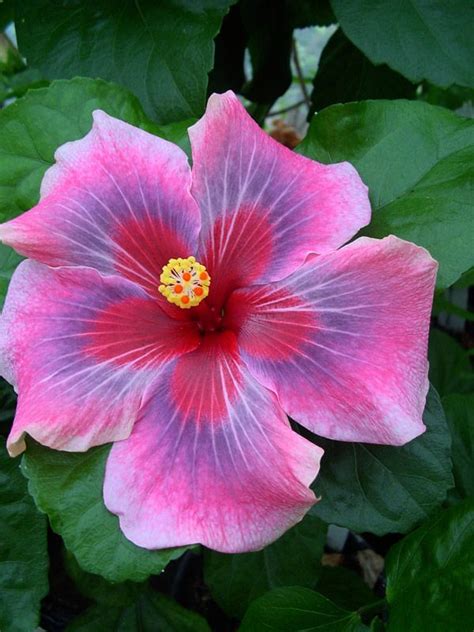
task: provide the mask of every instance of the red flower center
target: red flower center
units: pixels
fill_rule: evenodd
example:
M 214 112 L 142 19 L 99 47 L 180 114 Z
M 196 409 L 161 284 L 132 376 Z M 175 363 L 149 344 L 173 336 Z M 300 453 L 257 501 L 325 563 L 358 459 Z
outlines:
M 199 329 L 203 333 L 212 333 L 220 331 L 224 328 L 224 317 L 223 310 L 209 305 L 205 300 L 193 310 L 192 317 L 195 321 Z

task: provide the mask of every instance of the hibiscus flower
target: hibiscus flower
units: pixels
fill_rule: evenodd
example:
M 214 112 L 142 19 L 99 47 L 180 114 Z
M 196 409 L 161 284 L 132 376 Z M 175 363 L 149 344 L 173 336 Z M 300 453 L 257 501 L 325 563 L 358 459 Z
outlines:
M 226 553 L 254 550 L 265 546 L 302 518 L 317 499 L 309 486 L 317 474 L 323 450 L 291 429 L 287 415 L 314 433 L 337 440 L 401 445 L 423 432 L 422 414 L 428 385 L 426 349 L 436 264 L 424 249 L 391 236 L 381 240 L 361 238 L 341 248 L 371 218 L 367 189 L 351 164 L 321 165 L 280 146 L 252 121 L 233 93 L 211 96 L 204 117 L 189 130 L 193 161 L 192 171 L 181 148 L 96 110 L 92 130 L 83 139 L 63 145 L 43 180 L 39 205 L 0 227 L 0 239 L 27 257 L 12 278 L 1 321 L 2 373 L 18 390 L 18 408 L 7 446 L 13 456 L 25 449 L 25 433 L 54 450 L 84 451 L 95 445 L 113 442 L 105 473 L 104 497 L 107 508 L 119 516 L 122 532 L 140 547 L 157 548 L 199 543 Z

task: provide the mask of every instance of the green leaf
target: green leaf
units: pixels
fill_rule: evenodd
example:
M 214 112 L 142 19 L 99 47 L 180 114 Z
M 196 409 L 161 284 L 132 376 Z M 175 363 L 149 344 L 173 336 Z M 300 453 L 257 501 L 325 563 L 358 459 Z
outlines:
M 49 87 L 30 91 L 22 98 L 0 111 L 0 127 L 2 131 L 0 138 L 0 220 L 4 221 L 32 207 L 38 201 L 41 180 L 46 170 L 54 163 L 54 151 L 65 142 L 82 138 L 92 128 L 92 110 L 102 109 L 111 115 L 179 144 L 187 141 L 185 130 L 186 122 L 160 128 L 148 120 L 137 99 L 123 88 L 100 80 L 78 78 L 73 80 L 53 82 Z
M 372 620 L 370 627 L 370 632 L 384 632 L 386 629 L 385 625 L 381 620 L 381 619 L 377 617 Z
M 244 88 L 242 93 L 250 100 L 258 103 L 270 105 L 287 90 L 291 83 L 292 75 L 290 61 L 293 28 L 289 20 L 289 12 L 284 2 L 277 2 L 269 12 L 268 3 L 264 0 L 243 0 L 241 7 L 242 21 L 248 36 L 248 47 L 252 63 L 253 74 L 252 78 Z
M 444 312 L 449 315 L 453 315 L 468 321 L 474 321 L 474 311 L 469 311 L 450 301 L 444 292 L 439 292 L 435 295 L 435 299 L 433 305 L 433 314 L 437 315 Z
M 8 36 L 0 31 L 0 73 L 13 74 L 25 67 L 22 59 L 14 45 L 12 43 Z
M 14 17 L 14 8 L 12 0 L 0 0 L 0 30 L 4 30 L 9 23 L 13 21 Z
M 250 602 L 272 588 L 291 585 L 315 587 L 321 569 L 320 562 L 324 548 L 327 526 L 315 517 L 307 515 L 303 521 L 290 530 L 278 540 L 259 552 L 231 555 L 225 555 L 206 550 L 204 561 L 204 580 L 211 590 L 213 597 L 224 611 L 231 616 L 239 618 L 244 614 Z
M 450 456 L 451 438 L 439 397 L 431 388 L 423 418 L 427 431 L 403 447 L 397 447 L 338 442 L 316 437 L 314 441 L 325 450 L 320 471 L 314 485 L 317 496 L 322 498 L 311 511 L 326 522 L 336 524 L 358 532 L 369 531 L 378 535 L 394 532 L 405 533 L 430 516 L 444 500 L 448 489 L 453 485 Z
M 452 447 L 453 471 L 456 489 L 461 497 L 474 497 L 474 394 L 464 395 L 451 394 L 443 398 L 443 404 L 451 430 L 452 438 Z
M 257 103 L 266 105 L 265 115 L 268 111 L 268 105 L 285 92 L 291 83 L 292 77 L 290 60 L 293 29 L 311 26 L 332 24 L 335 20 L 328 0 L 280 0 L 272 5 L 270 11 L 266 0 L 241 0 L 230 9 L 223 21 L 222 27 L 215 41 L 215 59 L 214 66 L 209 76 L 208 92 L 223 92 L 229 89 L 239 93 L 243 91 L 246 97 Z M 248 47 L 252 63 L 252 75 L 247 84 L 244 69 L 244 54 Z
M 12 75 L 6 75 L 0 74 L 0 101 L 13 98 L 18 98 L 22 96 L 30 89 L 38 88 L 47 86 L 48 82 L 44 80 L 41 74 L 36 70 L 27 68 Z
M 323 50 L 316 75 L 313 84 L 311 114 L 335 103 L 343 103 L 368 99 L 393 99 L 403 97 L 415 98 L 415 86 L 401 75 L 395 72 L 385 65 L 376 66 L 347 39 L 342 30 L 338 29 L 331 37 Z
M 64 548 L 63 558 L 64 564 L 68 574 L 80 592 L 89 599 L 100 604 L 105 608 L 112 607 L 123 607 L 135 601 L 146 585 L 145 581 L 139 583 L 130 581 L 126 581 L 118 583 L 110 583 L 101 576 L 84 571 L 79 565 L 73 554 Z
M 377 600 L 377 598 L 365 583 L 360 576 L 351 570 L 341 566 L 332 567 L 323 565 L 315 590 L 332 601 L 337 605 L 348 610 L 356 610 Z
M 22 259 L 23 258 L 10 248 L 0 243 L 0 308 L 2 307 L 7 291 L 9 282 L 15 269 Z
M 163 595 L 153 592 L 146 584 L 128 581 L 116 584 L 109 583 L 103 577 L 83 571 L 71 553 L 66 551 L 64 560 L 68 572 L 83 595 L 98 604 L 91 607 L 73 622 L 67 629 L 85 632 L 111 630 L 127 632 L 132 631 L 142 632 L 159 630 L 165 632 L 187 632 L 210 632 L 206 623 L 199 615 L 183 608 Z
M 7 433 L 11 425 L 14 416 L 16 404 L 16 395 L 12 386 L 2 378 L 0 378 L 0 423 L 8 424 L 8 428 L 4 428 Z
M 460 288 L 467 288 L 471 286 L 474 286 L 474 266 L 473 266 L 463 274 L 457 282 L 456 281 L 455 287 Z
M 166 549 L 153 551 L 138 547 L 124 537 L 120 529 L 118 519 L 105 508 L 102 493 L 105 465 L 110 446 L 94 448 L 85 453 L 71 453 L 55 451 L 29 440 L 22 464 L 24 474 L 29 478 L 29 489 L 39 509 L 48 515 L 53 530 L 61 535 L 67 548 L 71 551 L 82 568 L 88 572 L 100 575 L 112 582 L 120 582 L 126 580 L 143 581 L 151 574 L 160 573 L 170 560 L 175 559 L 183 553 L 184 548 Z
M 255 632 L 259 630 L 270 630 L 274 632 L 361 632 L 366 628 L 362 624 L 358 614 L 338 607 L 323 596 L 306 588 L 296 587 L 274 589 L 258 599 L 251 604 L 242 622 L 239 632 Z
M 47 528 L 45 517 L 38 512 L 31 497 L 28 493 L 26 482 L 20 471 L 19 460 L 10 458 L 6 451 L 4 438 L 0 436 L 0 629 L 4 632 L 30 632 L 38 626 L 41 600 L 48 592 L 48 573 Z
M 215 40 L 215 56 L 213 68 L 209 74 L 208 94 L 215 92 L 221 93 L 230 89 L 237 93 L 241 92 L 241 89 L 245 81 L 244 62 L 245 51 L 247 42 L 247 36 L 242 21 L 240 4 L 233 6 L 223 20 L 221 29 Z
M 386 560 L 387 578 L 387 600 L 389 604 L 389 619 L 388 632 L 405 632 L 409 630 L 426 630 L 431 632 L 462 631 L 471 631 L 474 618 L 474 601 L 471 597 L 474 593 L 474 499 L 470 498 L 439 514 L 435 519 L 428 522 L 393 547 Z
M 202 617 L 195 613 L 185 609 L 175 602 L 161 594 L 149 590 L 145 590 L 137 596 L 133 603 L 126 603 L 121 607 L 104 607 L 104 604 L 93 606 L 68 626 L 67 632 L 163 632 L 210 632 L 210 628 Z
M 427 80 L 437 85 L 445 87 L 454 84 L 463 86 L 474 87 L 474 75 L 472 63 L 474 56 L 474 39 L 472 35 L 472 3 L 468 0 L 432 1 L 414 0 L 398 3 L 388 0 L 330 0 L 339 23 L 346 34 L 375 64 L 385 63 L 413 81 Z
M 428 83 L 421 84 L 421 91 L 417 95 L 419 99 L 435 105 L 442 106 L 451 110 L 458 110 L 470 102 L 474 100 L 474 88 L 467 88 L 454 85 L 448 88 L 441 88 Z
M 288 17 L 289 21 L 293 28 L 305 28 L 311 26 L 326 26 L 336 23 L 337 21 L 331 7 L 329 0 L 290 0 L 286 2 L 287 9 L 289 13 Z
M 68 0 L 38 0 L 33 3 L 18 3 L 16 22 L 20 50 L 31 66 L 39 68 L 48 79 L 71 78 L 78 75 L 102 78 L 125 86 L 139 98 L 147 114 L 159 122 L 164 123 L 200 116 L 204 109 L 208 76 L 213 64 L 214 47 L 213 40 L 219 30 L 222 19 L 234 0 L 169 0 L 158 2 L 154 0 L 85 0 L 79 3 Z
M 208 92 L 222 92 L 229 89 L 243 94 L 249 99 L 261 105 L 265 105 L 263 118 L 268 112 L 269 106 L 286 91 L 292 82 L 291 55 L 293 29 L 333 23 L 335 19 L 328 0 L 279 0 L 273 3 L 270 11 L 266 0 L 240 0 L 230 11 L 223 21 L 221 30 L 215 41 L 216 49 L 214 66 L 209 76 L 209 85 Z M 248 47 L 252 64 L 252 73 L 247 84 L 244 69 L 244 54 Z
M 474 390 L 474 377 L 469 358 L 466 352 L 456 340 L 449 335 L 437 329 L 432 329 L 430 333 L 429 349 L 430 381 L 442 397 L 451 393 L 465 393 Z
M 372 223 L 364 233 L 372 237 L 382 237 L 393 234 L 427 248 L 440 265 L 438 277 L 438 287 L 447 287 L 474 264 L 474 251 L 471 237 L 474 230 L 474 202 L 470 185 L 474 169 L 474 121 L 462 118 L 447 110 L 416 101 L 370 101 L 329 107 L 313 118 L 307 136 L 298 151 L 325 164 L 347 160 L 354 165 L 369 188 L 373 211 Z

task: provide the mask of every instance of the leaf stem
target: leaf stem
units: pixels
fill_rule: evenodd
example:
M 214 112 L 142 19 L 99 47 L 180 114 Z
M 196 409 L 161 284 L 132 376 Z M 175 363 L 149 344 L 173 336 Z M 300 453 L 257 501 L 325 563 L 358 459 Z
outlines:
M 307 89 L 305 78 L 303 74 L 299 59 L 297 44 L 296 40 L 293 37 L 292 48 L 292 55 L 297 75 L 300 85 L 303 97 L 308 107 L 312 106 L 311 105 L 311 99 L 309 93 Z
M 290 106 L 282 108 L 282 109 L 270 111 L 268 114 L 269 117 L 280 115 L 288 112 L 301 106 L 302 105 L 306 104 L 306 99 L 305 101 L 304 99 L 297 102 Z
M 387 605 L 386 599 L 383 598 L 371 603 L 370 603 L 365 606 L 361 607 L 356 612 L 361 616 L 367 617 L 367 615 L 373 615 L 377 614 L 383 610 Z

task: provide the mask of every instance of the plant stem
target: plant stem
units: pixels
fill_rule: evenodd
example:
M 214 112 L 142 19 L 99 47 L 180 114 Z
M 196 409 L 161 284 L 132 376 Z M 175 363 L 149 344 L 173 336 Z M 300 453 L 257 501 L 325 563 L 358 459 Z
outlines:
M 297 75 L 300 85 L 303 96 L 306 103 L 309 108 L 311 105 L 311 101 L 309 93 L 307 89 L 305 78 L 303 74 L 299 59 L 296 40 L 293 38 L 292 47 L 292 55 Z
M 297 108 L 306 103 L 306 100 L 300 100 L 292 105 L 281 109 L 280 110 L 270 111 L 268 115 L 270 117 L 283 114 Z

